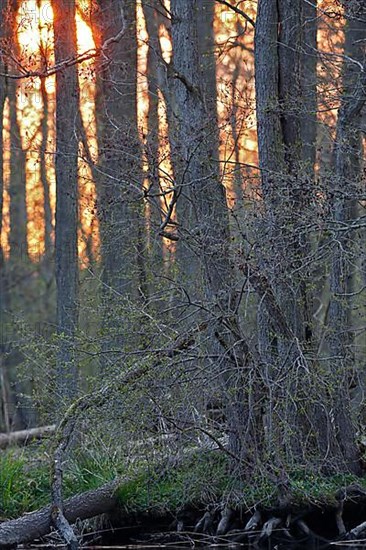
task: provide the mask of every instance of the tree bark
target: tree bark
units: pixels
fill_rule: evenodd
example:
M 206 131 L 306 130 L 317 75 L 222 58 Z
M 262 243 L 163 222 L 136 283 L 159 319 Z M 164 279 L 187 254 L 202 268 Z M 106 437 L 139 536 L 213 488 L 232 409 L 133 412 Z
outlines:
M 330 368 L 334 382 L 334 404 L 335 420 L 338 428 L 337 439 L 349 469 L 360 474 L 359 451 L 355 442 L 356 432 L 350 403 L 349 382 L 355 367 L 354 363 L 351 308 L 352 303 L 349 297 L 352 290 L 351 284 L 353 264 L 356 263 L 355 255 L 354 233 L 336 231 L 352 221 L 356 214 L 356 200 L 359 183 L 362 177 L 362 156 L 361 115 L 366 99 L 366 68 L 364 44 L 364 38 L 366 34 L 366 10 L 362 2 L 356 3 L 345 12 L 347 17 L 345 41 L 344 91 L 338 113 L 337 129 L 334 150 L 334 183 L 332 207 L 335 232 L 330 279 L 330 287 L 331 297 L 328 317 L 329 321 L 328 326 L 329 330 L 328 349 L 332 356 L 332 364 Z
M 135 237 L 131 230 L 132 224 L 141 223 L 139 206 L 142 202 L 141 151 L 137 127 L 137 53 L 136 22 L 135 2 L 127 1 L 108 0 L 98 2 L 98 9 L 95 19 L 95 28 L 99 36 L 98 40 L 103 43 L 117 36 L 123 29 L 123 34 L 117 42 L 112 42 L 106 52 L 109 60 L 101 59 L 97 69 L 97 85 L 98 133 L 101 177 L 99 183 L 99 208 L 104 284 L 114 290 L 116 295 L 132 297 L 132 287 L 131 282 L 138 274 Z
M 25 165 L 26 157 L 22 144 L 20 128 L 17 115 L 18 111 L 17 103 L 18 83 L 15 79 L 8 79 L 7 93 L 9 100 L 10 122 L 10 172 L 9 195 L 10 200 L 9 211 L 10 230 L 9 235 L 10 254 L 9 259 L 16 269 L 21 269 L 28 256 L 27 233 L 26 183 L 26 169 Z M 17 32 L 18 32 L 16 18 L 18 6 L 18 0 L 12 0 L 8 5 L 8 23 L 11 27 L 10 32 L 12 40 L 12 52 L 15 58 L 20 58 L 19 46 Z M 10 68 L 16 65 L 10 62 Z
M 51 426 L 46 426 L 17 431 L 9 433 L 0 433 L 0 449 L 4 449 L 9 446 L 16 445 L 25 445 L 32 442 L 36 439 L 40 439 L 54 433 L 56 427 L 53 425 Z
M 317 119 L 317 17 L 317 0 L 310 2 L 303 2 L 302 7 L 303 12 L 302 41 L 301 80 L 302 95 L 303 103 L 301 121 L 301 132 L 302 160 L 305 165 L 305 170 L 313 179 L 316 157 Z
M 47 535 L 50 531 L 52 526 L 51 521 L 52 506 L 48 506 L 36 511 L 28 514 L 17 519 L 5 522 L 0 525 L 0 544 L 1 548 L 9 547 L 18 544 L 23 544 Z M 65 503 L 65 516 L 71 525 L 78 520 L 88 519 L 100 514 L 107 513 L 115 507 L 117 503 L 115 492 L 117 485 L 117 481 L 112 481 L 95 490 L 88 491 L 68 499 Z
M 174 101 L 178 123 L 182 174 L 177 186 L 179 235 L 189 252 L 181 252 L 182 261 L 197 264 L 185 272 L 186 278 L 183 283 L 191 292 L 192 286 L 188 286 L 189 279 L 195 284 L 198 299 L 202 300 L 210 318 L 210 338 L 207 345 L 209 352 L 218 355 L 226 392 L 231 440 L 231 448 L 240 460 L 255 461 L 251 444 L 257 427 L 252 420 L 256 415 L 255 398 L 250 420 L 248 410 L 248 394 L 250 390 L 246 374 L 250 369 L 252 358 L 243 335 L 240 330 L 235 305 L 235 279 L 231 265 L 229 223 L 225 192 L 220 176 L 217 160 L 217 137 L 216 116 L 212 114 L 213 103 L 206 102 L 200 64 L 196 16 L 198 5 L 197 0 L 171 0 L 174 80 Z M 196 273 L 196 281 L 191 279 Z M 190 255 L 194 253 L 193 261 Z
M 78 145 L 77 130 L 79 107 L 79 91 L 77 67 L 73 66 L 58 71 L 56 75 L 56 210 L 55 244 L 57 297 L 57 329 L 59 337 L 59 348 L 57 356 L 57 390 L 61 399 L 70 400 L 77 394 L 77 371 L 74 339 L 78 323 L 78 254 L 77 239 L 78 217 Z M 54 13 L 55 59 L 56 64 L 76 56 L 77 51 L 76 44 L 75 0 L 57 0 L 52 3 Z

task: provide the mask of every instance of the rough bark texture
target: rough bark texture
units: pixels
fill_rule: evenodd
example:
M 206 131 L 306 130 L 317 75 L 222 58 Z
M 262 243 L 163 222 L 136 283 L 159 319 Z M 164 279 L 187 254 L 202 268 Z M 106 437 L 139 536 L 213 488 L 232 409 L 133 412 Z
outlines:
M 185 169 L 183 179 L 179 184 L 178 212 L 181 238 L 188 241 L 188 245 L 199 255 L 204 248 L 206 253 L 201 257 L 202 265 L 202 274 L 206 280 L 206 288 L 216 293 L 220 289 L 231 287 L 231 277 L 227 278 L 228 273 L 227 250 L 229 235 L 225 191 L 220 179 L 218 166 L 214 155 L 217 144 L 212 135 L 212 118 L 205 105 L 201 76 L 195 13 L 198 4 L 193 0 L 185 0 L 181 2 L 172 1 L 172 11 L 173 23 L 172 27 L 174 75 L 175 81 L 175 99 L 179 124 L 179 134 L 181 146 L 181 154 Z
M 95 18 L 95 28 L 99 35 L 99 41 L 103 43 L 116 36 L 124 29 L 121 39 L 111 44 L 105 53 L 109 59 L 101 59 L 97 69 L 98 86 L 97 99 L 100 159 L 99 164 L 101 176 L 99 182 L 99 210 L 102 244 L 103 278 L 105 285 L 112 288 L 116 294 L 131 296 L 132 289 L 131 282 L 137 274 L 136 245 L 131 229 L 131 225 L 139 222 L 138 215 L 142 187 L 141 174 L 141 151 L 137 129 L 137 51 L 135 3 L 130 0 L 108 0 L 98 2 L 98 11 Z
M 57 325 L 59 337 L 59 350 L 57 358 L 57 375 L 58 393 L 61 398 L 70 399 L 77 393 L 77 371 L 75 359 L 74 337 L 78 321 L 78 258 L 77 239 L 78 217 L 78 148 L 77 129 L 79 106 L 79 95 L 77 67 L 73 66 L 57 72 L 56 77 L 56 157 L 55 161 L 56 175 L 56 237 L 55 241 L 57 298 Z M 55 62 L 60 64 L 63 60 L 76 56 L 75 0 L 58 0 L 53 2 L 55 43 Z
M 225 191 L 221 181 L 216 157 L 217 151 L 217 134 L 213 127 L 217 115 L 212 116 L 213 102 L 206 103 L 200 68 L 196 18 L 198 6 L 197 0 L 171 0 L 174 79 L 174 100 L 178 122 L 181 162 L 184 169 L 177 183 L 179 232 L 181 245 L 187 245 L 181 256 L 185 263 L 184 274 L 186 278 L 182 284 L 192 292 L 192 286 L 187 286 L 187 281 L 192 280 L 200 299 L 204 299 L 210 316 L 210 339 L 208 343 L 209 352 L 222 358 L 221 368 L 227 393 L 229 425 L 231 436 L 231 449 L 240 459 L 251 455 L 251 441 L 255 432 L 248 417 L 246 392 L 251 390 L 243 380 L 241 367 L 249 368 L 250 354 L 239 328 L 234 301 L 235 280 L 230 260 L 230 245 L 229 225 Z M 256 417 L 256 405 L 253 397 L 251 419 Z
M 352 417 L 349 392 L 349 382 L 354 368 L 353 341 L 351 330 L 351 302 L 349 296 L 352 290 L 351 282 L 354 261 L 354 232 L 337 232 L 350 223 L 356 214 L 355 208 L 358 182 L 362 176 L 362 169 L 361 113 L 365 104 L 366 84 L 365 69 L 366 71 L 364 40 L 366 33 L 366 10 L 360 2 L 356 10 L 346 12 L 348 20 L 346 25 L 345 46 L 344 91 L 338 116 L 336 139 L 334 150 L 334 167 L 333 212 L 335 227 L 335 241 L 333 245 L 333 251 L 330 280 L 331 299 L 329 309 L 329 351 L 332 355 L 331 373 L 334 378 L 335 398 L 334 410 L 338 431 L 338 441 L 350 469 L 360 473 L 359 452 L 355 443 L 355 428 Z M 356 63 L 352 60 L 358 61 L 363 69 Z
M 0 524 L 0 544 L 1 548 L 18 544 L 30 542 L 48 534 L 52 528 L 51 519 L 52 506 L 48 506 L 37 511 L 28 514 L 17 519 Z M 78 520 L 90 518 L 100 514 L 107 513 L 118 503 L 114 494 L 117 484 L 114 480 L 97 489 L 89 491 L 75 496 L 67 500 L 64 506 L 65 516 L 71 525 Z
M 28 254 L 27 235 L 26 181 L 25 158 L 21 137 L 20 127 L 17 115 L 18 110 L 17 105 L 18 83 L 13 79 L 8 79 L 7 92 L 9 100 L 10 122 L 10 176 L 9 193 L 10 203 L 9 207 L 10 229 L 9 235 L 10 253 L 10 260 L 15 262 L 15 266 L 20 269 Z M 17 33 L 17 26 L 16 17 L 18 6 L 18 0 L 12 0 L 8 5 L 7 23 L 10 27 L 9 32 L 11 39 L 12 54 L 19 59 L 20 55 Z M 10 71 L 16 64 L 10 63 Z
M 257 13 L 255 47 L 258 138 L 260 165 L 262 172 L 262 187 L 266 211 L 264 228 L 271 247 L 263 247 L 263 265 L 284 318 L 290 330 L 290 335 L 284 334 L 273 322 L 273 318 L 263 293 L 263 305 L 267 311 L 267 316 L 260 310 L 260 351 L 266 363 L 268 398 L 269 402 L 266 422 L 273 432 L 268 432 L 270 447 L 277 448 L 286 461 L 310 460 L 310 453 L 316 452 L 326 468 L 336 468 L 359 473 L 355 441 L 344 384 L 340 385 L 342 394 L 336 405 L 331 403 L 327 390 L 318 386 L 318 367 L 315 363 L 310 371 L 306 355 L 312 344 L 310 316 L 311 291 L 308 284 L 309 273 L 303 268 L 309 253 L 307 219 L 311 214 L 311 180 L 307 170 L 301 171 L 305 152 L 300 123 L 303 115 L 302 98 L 304 93 L 303 22 L 307 12 L 303 13 L 303 2 L 282 0 L 276 4 L 268 0 L 260 0 Z M 306 412 L 300 404 L 312 387 L 313 403 Z M 310 434 L 306 447 L 301 440 L 306 433 Z M 306 154 L 310 164 L 314 154 L 308 150 Z M 286 364 L 289 371 L 279 384 Z M 349 134 L 344 143 L 351 143 Z M 332 409 L 337 412 L 333 422 Z M 344 435 L 344 444 L 340 441 Z
M 302 159 L 305 164 L 305 169 L 313 178 L 316 155 L 317 112 L 317 54 L 316 50 L 317 46 L 317 0 L 310 2 L 302 2 L 302 8 L 303 12 L 302 41 L 301 76 L 302 98 L 301 135 L 302 155 Z

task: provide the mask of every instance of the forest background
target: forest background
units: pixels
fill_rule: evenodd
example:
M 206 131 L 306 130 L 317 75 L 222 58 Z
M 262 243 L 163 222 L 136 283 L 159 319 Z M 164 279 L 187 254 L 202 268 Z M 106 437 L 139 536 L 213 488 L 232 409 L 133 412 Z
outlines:
M 228 463 L 222 494 L 243 498 L 237 480 L 272 482 L 289 490 L 289 479 L 296 474 L 362 474 L 363 463 L 365 359 L 365 193 L 366 9 L 363 1 L 266 0 L 238 2 L 219 0 L 61 1 L 0 0 L 0 109 L 1 347 L 0 351 L 1 427 L 2 433 L 55 423 L 80 396 L 90 396 L 89 404 L 78 420 L 81 453 L 90 470 L 110 473 L 139 454 L 179 456 L 191 448 L 218 448 Z

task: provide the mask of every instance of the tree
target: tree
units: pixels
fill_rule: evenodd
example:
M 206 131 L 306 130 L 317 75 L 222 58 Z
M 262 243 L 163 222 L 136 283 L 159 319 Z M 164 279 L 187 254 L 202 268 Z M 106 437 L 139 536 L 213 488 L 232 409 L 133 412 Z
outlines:
M 355 1 L 349 6 L 345 5 L 346 15 L 343 86 L 343 93 L 338 114 L 334 152 L 334 169 L 333 188 L 330 192 L 330 199 L 335 230 L 331 263 L 330 290 L 328 351 L 332 356 L 332 374 L 334 378 L 334 403 L 335 419 L 338 429 L 338 442 L 351 469 L 359 471 L 359 452 L 356 442 L 356 430 L 351 409 L 349 387 L 355 368 L 353 333 L 354 326 L 351 315 L 352 295 L 356 290 L 352 283 L 354 279 L 353 270 L 356 262 L 355 233 L 351 225 L 357 218 L 357 198 L 360 192 L 360 183 L 362 179 L 362 159 L 363 151 L 361 135 L 361 114 L 365 103 L 366 81 L 365 73 L 366 65 L 364 39 L 366 31 L 366 10 L 362 2 Z
M 93 18 L 94 36 L 98 45 L 106 44 L 105 55 L 97 63 L 97 113 L 99 160 L 97 170 L 99 174 L 98 189 L 98 210 L 101 238 L 103 301 L 103 330 L 107 340 L 106 347 L 111 346 L 120 351 L 130 340 L 131 330 L 127 312 L 131 301 L 147 298 L 148 292 L 145 269 L 145 222 L 143 218 L 143 189 L 141 147 L 138 131 L 137 112 L 137 47 L 136 24 L 136 3 L 130 0 L 119 1 L 110 0 L 106 2 L 98 1 L 98 8 Z M 115 361 L 110 353 L 108 357 L 111 364 Z
M 26 260 L 28 256 L 27 233 L 26 179 L 25 154 L 23 147 L 18 119 L 17 99 L 18 93 L 18 82 L 14 79 L 8 78 L 7 94 L 9 99 L 10 123 L 10 183 L 9 187 L 10 203 L 10 231 L 9 235 L 10 253 L 10 261 L 13 262 L 18 270 Z M 17 30 L 16 16 L 19 4 L 18 0 L 12 0 L 8 5 L 8 16 L 11 27 L 11 35 L 12 53 L 15 59 L 20 58 Z M 10 63 L 10 69 L 12 72 L 15 67 L 15 63 Z
M 277 6 L 266 0 L 259 2 L 256 26 L 256 85 L 259 153 L 263 194 L 266 211 L 266 232 L 272 246 L 267 252 L 266 270 L 272 269 L 273 287 L 280 307 L 290 330 L 290 339 L 276 332 L 267 331 L 267 342 L 261 345 L 270 351 L 267 362 L 277 361 L 277 366 L 272 371 L 273 385 L 284 361 L 289 369 L 286 379 L 287 394 L 281 394 L 288 416 L 286 421 L 285 411 L 280 407 L 276 407 L 281 414 L 277 417 L 275 431 L 288 423 L 287 434 L 284 440 L 296 462 L 303 456 L 307 462 L 314 444 L 320 461 L 327 460 L 324 464 L 325 469 L 335 468 L 358 473 L 360 469 L 355 441 L 355 432 L 350 417 L 348 393 L 342 390 L 342 396 L 333 403 L 332 390 L 318 388 L 316 381 L 319 366 L 316 359 L 310 371 L 307 357 L 314 344 L 310 320 L 311 306 L 311 287 L 307 282 L 308 276 L 306 268 L 310 252 L 307 234 L 311 215 L 317 215 L 311 209 L 313 191 L 306 176 L 302 175 L 300 162 L 303 143 L 301 139 L 300 127 L 303 84 L 301 65 L 302 38 L 300 33 L 302 19 L 301 2 L 280 2 L 278 12 Z M 304 406 L 300 406 L 301 397 L 308 384 L 313 396 L 311 409 L 306 412 Z M 309 433 L 309 429 L 314 437 L 308 449 L 303 445 L 299 445 L 301 434 Z M 337 413 L 334 421 L 328 422 L 333 406 Z M 330 367 L 329 376 L 335 376 L 335 371 Z M 278 50 L 274 46 L 278 40 L 280 44 Z M 279 90 L 277 95 L 272 90 Z
M 177 184 L 179 232 L 180 238 L 195 257 L 199 267 L 198 275 L 201 288 L 198 296 L 210 328 L 206 350 L 206 355 L 216 357 L 221 370 L 226 392 L 226 404 L 231 436 L 230 448 L 239 461 L 246 458 L 250 463 L 255 460 L 252 454 L 252 433 L 248 416 L 248 394 L 250 390 L 247 377 L 241 373 L 250 371 L 252 357 L 247 345 L 245 336 L 240 330 L 237 314 L 236 283 L 230 253 L 229 221 L 225 193 L 215 155 L 217 148 L 216 116 L 212 116 L 213 104 L 209 100 L 206 104 L 200 69 L 196 14 L 197 10 L 197 0 L 171 0 L 175 104 L 178 121 L 181 163 L 184 169 Z M 192 286 L 187 285 L 186 293 L 192 292 Z
M 74 65 L 58 71 L 56 75 L 56 158 L 55 162 L 56 176 L 56 216 L 55 239 L 57 297 L 57 328 L 59 336 L 59 349 L 57 357 L 57 390 L 60 398 L 70 400 L 77 394 L 77 369 L 75 351 L 75 335 L 78 324 L 78 256 L 77 239 L 78 217 L 78 136 L 79 91 L 77 67 Z M 75 0 L 62 0 L 52 3 L 54 16 L 55 54 L 56 64 L 70 58 L 75 58 L 77 53 L 76 42 Z

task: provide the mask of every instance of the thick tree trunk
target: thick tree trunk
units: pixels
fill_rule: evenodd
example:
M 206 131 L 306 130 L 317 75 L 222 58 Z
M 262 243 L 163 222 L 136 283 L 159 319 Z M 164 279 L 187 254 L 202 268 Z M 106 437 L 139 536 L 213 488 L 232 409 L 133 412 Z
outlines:
M 366 10 L 362 2 L 356 4 L 347 12 L 348 20 L 346 26 L 344 81 L 344 92 L 339 110 L 334 155 L 334 165 L 333 214 L 335 225 L 335 233 L 330 280 L 331 297 L 328 316 L 329 324 L 328 352 L 332 355 L 331 371 L 334 382 L 334 406 L 335 420 L 338 428 L 337 439 L 350 470 L 360 473 L 359 452 L 355 443 L 355 430 L 350 403 L 349 384 L 355 367 L 354 362 L 351 309 L 352 303 L 350 297 L 352 290 L 352 271 L 357 263 L 353 232 L 338 231 L 350 223 L 356 214 L 356 199 L 358 191 L 358 185 L 362 177 L 362 167 L 361 112 L 365 104 L 366 90 L 366 66 L 363 42 L 366 34 Z
M 136 8 L 135 3 L 128 0 L 108 0 L 99 2 L 99 9 L 95 18 L 95 26 L 101 44 L 124 32 L 117 42 L 112 42 L 105 53 L 109 56 L 108 63 L 101 59 L 97 71 L 98 84 L 97 101 L 98 114 L 99 164 L 101 175 L 99 186 L 99 210 L 102 245 L 103 279 L 105 285 L 115 292 L 115 296 L 132 296 L 132 287 L 131 282 L 138 274 L 136 255 L 136 232 L 131 232 L 132 224 L 140 223 L 142 187 L 141 172 L 141 150 L 137 128 L 137 61 Z
M 223 375 L 227 400 L 232 449 L 239 459 L 244 458 L 255 461 L 252 451 L 252 437 L 255 432 L 248 418 L 247 398 L 251 388 L 246 376 L 252 359 L 239 328 L 237 316 L 234 307 L 235 281 L 231 264 L 229 246 L 230 242 L 228 214 L 224 187 L 221 182 L 217 160 L 217 139 L 216 116 L 212 114 L 212 102 L 206 103 L 201 73 L 196 21 L 197 0 L 172 0 L 171 4 L 175 102 L 178 122 L 181 162 L 183 168 L 182 177 L 177 185 L 179 233 L 181 240 L 195 257 L 196 267 L 186 274 L 185 286 L 189 276 L 195 273 L 199 284 L 195 281 L 199 299 L 203 300 L 210 319 L 210 338 L 205 350 L 217 356 Z M 191 257 L 181 252 L 182 260 L 190 263 Z M 256 416 L 254 397 L 251 420 Z
M 44 536 L 50 532 L 52 526 L 51 519 L 52 506 L 48 506 L 37 511 L 30 513 L 15 520 L 8 521 L 0 524 L 0 547 L 3 548 L 14 545 L 27 543 Z M 116 481 L 112 481 L 95 490 L 88 491 L 68 499 L 65 503 L 65 516 L 71 525 L 78 520 L 84 520 L 102 514 L 107 513 L 115 507 L 117 503 L 115 492 L 117 485 Z
M 99 155 L 98 169 L 100 176 L 97 183 L 98 195 L 98 212 L 100 224 L 103 292 L 103 331 L 105 335 L 104 347 L 117 349 L 119 354 L 125 344 L 131 343 L 133 335 L 128 309 L 128 301 L 147 297 L 145 254 L 146 243 L 144 209 L 142 187 L 142 170 L 141 147 L 138 133 L 137 112 L 137 47 L 136 24 L 136 3 L 129 0 L 100 0 L 93 19 L 97 44 L 110 43 L 105 51 L 108 61 L 104 57 L 99 60 L 97 67 L 97 91 L 96 106 Z M 109 354 L 109 364 L 113 364 L 117 357 Z
M 78 254 L 77 239 L 78 217 L 78 147 L 77 130 L 79 107 L 79 92 L 77 66 L 72 66 L 56 72 L 56 223 L 55 234 L 57 301 L 57 326 L 59 337 L 59 350 L 57 356 L 57 378 L 58 394 L 61 399 L 69 400 L 77 394 L 77 371 L 74 340 L 78 322 Z M 52 3 L 54 14 L 55 52 L 55 63 L 60 63 L 66 59 L 76 57 L 75 0 L 57 0 Z

